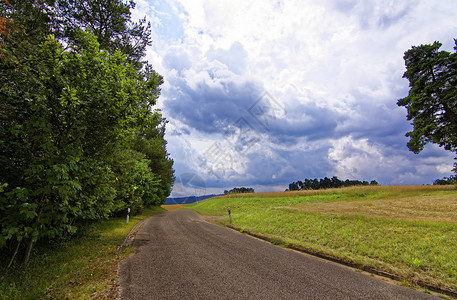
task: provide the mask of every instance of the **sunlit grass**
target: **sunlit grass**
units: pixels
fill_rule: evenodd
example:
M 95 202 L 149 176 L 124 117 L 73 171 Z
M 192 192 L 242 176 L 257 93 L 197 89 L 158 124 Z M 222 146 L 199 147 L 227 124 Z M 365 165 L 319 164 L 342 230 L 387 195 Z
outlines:
M 215 198 L 185 207 L 207 215 L 227 215 L 226 209 L 230 206 L 233 225 L 248 231 L 262 234 L 274 239 L 318 253 L 328 255 L 348 262 L 371 267 L 403 277 L 411 285 L 419 281 L 451 290 L 457 291 L 457 190 L 455 186 L 379 186 L 375 187 L 356 187 L 318 191 L 303 191 L 293 192 L 233 195 Z
M 44 298 L 61 299 L 115 298 L 117 286 L 117 266 L 120 261 L 129 255 L 131 247 L 122 248 L 118 253 L 117 250 L 132 227 L 140 221 L 151 215 L 166 211 L 160 207 L 146 210 L 141 214 L 130 218 L 129 224 L 125 225 L 125 218 L 115 218 L 90 224 L 81 229 L 79 235 L 68 241 L 61 241 L 41 243 L 36 246 L 28 268 L 24 268 L 20 263 L 16 263 L 0 285 L 0 299 L 40 299 Z M 6 263 L 6 256 L 0 260 L 2 271 Z

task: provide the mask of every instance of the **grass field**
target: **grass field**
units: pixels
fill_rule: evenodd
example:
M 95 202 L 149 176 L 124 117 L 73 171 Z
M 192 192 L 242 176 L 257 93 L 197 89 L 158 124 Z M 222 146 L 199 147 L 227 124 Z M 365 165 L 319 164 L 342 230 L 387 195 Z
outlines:
M 407 285 L 415 285 L 419 282 L 457 292 L 457 190 L 455 186 L 379 186 L 375 187 L 357 187 L 316 191 L 305 191 L 274 193 L 232 195 L 215 198 L 197 203 L 185 207 L 206 215 L 225 215 L 229 206 L 232 214 L 232 224 L 244 230 L 265 235 L 277 244 L 294 245 L 312 252 L 330 256 L 350 263 L 373 268 L 402 277 Z M 227 218 L 220 222 L 229 222 Z
M 125 218 L 114 218 L 90 224 L 82 229 L 79 235 L 70 240 L 41 243 L 36 246 L 27 270 L 19 263 L 13 266 L 11 270 L 0 284 L 0 299 L 88 299 L 92 298 L 107 299 L 114 299 L 117 295 L 117 267 L 119 262 L 128 256 L 131 251 L 131 247 L 122 248 L 118 253 L 117 250 L 132 227 L 140 221 L 151 215 L 166 211 L 158 206 L 157 208 L 147 209 L 141 214 L 130 218 L 129 224 L 125 225 Z M 1 257 L 0 265 L 2 272 L 6 264 L 6 257 Z

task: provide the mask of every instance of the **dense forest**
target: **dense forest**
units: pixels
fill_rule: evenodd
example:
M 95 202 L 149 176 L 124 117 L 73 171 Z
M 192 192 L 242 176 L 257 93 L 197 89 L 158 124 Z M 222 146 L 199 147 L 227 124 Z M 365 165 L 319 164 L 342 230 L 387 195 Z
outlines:
M 151 44 L 150 24 L 144 19 L 137 22 L 131 21 L 131 11 L 135 5 L 132 1 L 115 0 L 111 1 L 31 0 L 0 0 L 0 166 L 0 251 L 12 254 L 23 253 L 24 264 L 28 261 L 33 245 L 37 240 L 69 236 L 74 233 L 83 220 L 95 220 L 124 213 L 128 207 L 134 214 L 146 206 L 161 205 L 170 192 L 174 179 L 173 163 L 167 152 L 164 138 L 166 121 L 159 110 L 154 109 L 163 80 L 144 59 L 146 47 Z
M 347 179 L 343 181 L 334 176 L 331 179 L 327 177 L 320 179 L 306 179 L 303 181 L 299 181 L 291 183 L 286 191 L 307 190 L 313 190 L 333 188 L 348 187 L 352 186 L 365 185 L 378 185 L 378 183 L 375 179 L 370 182 L 366 181 L 352 180 Z

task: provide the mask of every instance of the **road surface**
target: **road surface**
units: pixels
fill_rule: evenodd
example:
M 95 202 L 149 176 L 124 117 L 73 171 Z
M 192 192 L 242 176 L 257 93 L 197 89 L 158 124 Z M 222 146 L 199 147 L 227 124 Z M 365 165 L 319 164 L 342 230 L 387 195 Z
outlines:
M 167 212 L 153 217 L 141 227 L 134 241 L 134 255 L 123 261 L 119 268 L 121 299 L 310 299 L 436 299 L 436 297 L 417 291 L 388 283 L 384 281 L 337 264 L 327 262 L 293 251 L 284 249 L 234 231 L 205 222 L 194 212 L 187 210 L 178 210 Z

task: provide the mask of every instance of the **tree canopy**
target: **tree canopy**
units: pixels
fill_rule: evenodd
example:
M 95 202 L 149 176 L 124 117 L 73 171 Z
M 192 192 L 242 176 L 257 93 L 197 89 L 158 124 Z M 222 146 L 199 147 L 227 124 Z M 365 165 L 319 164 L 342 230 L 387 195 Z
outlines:
M 136 23 L 131 20 L 131 11 L 135 6 L 134 1 L 130 0 L 126 1 L 104 0 L 76 1 L 70 0 L 56 0 L 53 6 L 53 12 L 55 17 L 53 21 L 53 25 L 56 35 L 71 43 L 77 36 L 78 31 L 82 29 L 96 35 L 101 48 L 113 53 L 115 51 L 120 51 L 125 54 L 128 61 L 134 64 L 135 68 L 140 68 L 145 62 L 140 60 L 145 54 L 146 47 L 151 44 L 151 28 L 150 24 L 145 18 Z
M 427 143 L 435 143 L 447 150 L 457 153 L 457 40 L 455 40 L 454 54 L 440 49 L 442 45 L 439 41 L 432 44 L 417 46 L 413 46 L 410 50 L 406 51 L 404 57 L 406 68 L 407 69 L 403 76 L 409 80 L 410 90 L 408 96 L 397 101 L 397 105 L 407 107 L 407 119 L 412 121 L 413 130 L 405 135 L 411 138 L 408 144 L 409 149 L 415 153 L 421 152 Z
M 65 1 L 1 1 L 0 44 L 0 166 L 0 251 L 6 247 L 18 249 L 22 247 L 26 263 L 34 242 L 43 238 L 55 238 L 73 234 L 82 220 L 95 220 L 122 213 L 129 207 L 134 213 L 146 206 L 163 204 L 170 191 L 174 180 L 173 163 L 168 154 L 164 137 L 166 121 L 154 107 L 159 96 L 163 79 L 141 58 L 150 39 L 147 30 L 143 31 L 142 43 L 133 42 L 137 37 L 129 18 L 133 2 L 111 1 L 67 1 L 85 7 L 87 15 L 74 15 L 60 6 Z M 105 15 L 109 24 L 118 24 L 117 33 L 104 38 L 105 32 L 82 26 L 89 15 L 98 13 L 97 9 L 105 2 L 110 4 Z M 72 20 L 81 17 L 80 23 Z
M 436 179 L 433 183 L 433 185 L 452 185 L 457 184 L 457 175 L 452 176 L 452 175 L 449 177 L 445 177 L 441 179 Z

